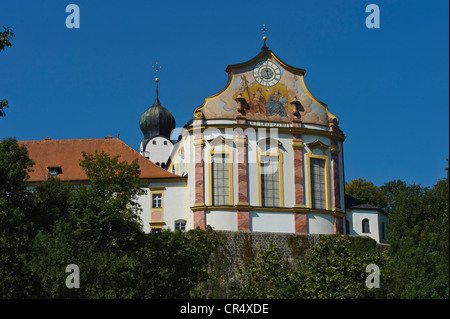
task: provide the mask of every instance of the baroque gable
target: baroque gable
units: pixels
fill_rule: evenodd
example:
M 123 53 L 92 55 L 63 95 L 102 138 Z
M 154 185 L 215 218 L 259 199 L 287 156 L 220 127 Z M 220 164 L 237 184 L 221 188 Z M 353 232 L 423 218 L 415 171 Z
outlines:
M 278 58 L 272 51 L 263 49 L 257 56 L 247 62 L 228 66 L 226 70 L 228 74 L 228 82 L 224 89 L 218 93 L 205 99 L 204 103 L 195 110 L 194 114 L 195 118 L 212 119 L 236 119 L 240 114 L 238 110 L 238 104 L 245 98 L 244 109 L 247 121 L 291 122 L 298 119 L 292 102 L 298 100 L 297 107 L 300 114 L 300 118 L 303 123 L 327 126 L 331 123 L 337 123 L 337 118 L 328 111 L 328 106 L 313 96 L 306 87 L 304 80 L 305 70 L 289 66 Z

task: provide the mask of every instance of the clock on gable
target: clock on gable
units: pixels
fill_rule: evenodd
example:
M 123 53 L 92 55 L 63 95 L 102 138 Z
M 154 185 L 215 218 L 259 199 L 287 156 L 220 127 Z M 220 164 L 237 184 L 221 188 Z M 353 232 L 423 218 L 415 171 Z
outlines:
M 269 87 L 274 85 L 278 83 L 281 77 L 281 72 L 279 67 L 272 61 L 266 60 L 267 61 L 262 61 L 256 64 L 253 70 L 253 74 L 256 81 L 260 84 L 264 86 Z

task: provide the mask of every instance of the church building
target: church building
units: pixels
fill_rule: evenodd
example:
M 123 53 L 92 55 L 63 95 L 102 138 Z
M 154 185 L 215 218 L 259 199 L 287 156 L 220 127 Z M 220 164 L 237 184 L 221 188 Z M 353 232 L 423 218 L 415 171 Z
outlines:
M 202 105 L 193 110 L 193 118 L 185 124 L 180 136 L 171 136 L 177 122 L 169 109 L 161 105 L 158 94 L 158 81 L 157 77 L 155 103 L 141 115 L 139 123 L 143 136 L 138 153 L 117 138 L 66 140 L 22 141 L 36 165 L 30 179 L 33 184 L 44 181 L 50 176 L 55 176 L 66 182 L 77 183 L 87 182 L 87 177 L 78 165 L 82 152 L 93 153 L 97 150 L 120 156 L 120 160 L 138 160 L 141 170 L 142 186 L 146 193 L 139 198 L 142 209 L 141 216 L 144 232 L 159 232 L 165 229 L 177 230 L 203 229 L 208 225 L 217 230 L 267 232 L 368 235 L 378 242 L 384 242 L 384 228 L 388 221 L 387 215 L 381 210 L 345 196 L 343 145 L 346 137 L 339 127 L 339 121 L 322 102 L 307 89 L 305 82 L 305 70 L 286 64 L 269 49 L 263 36 L 264 45 L 256 56 L 246 62 L 227 66 L 228 81 L 221 91 L 205 99 Z
M 361 206 L 350 209 L 347 217 L 344 188 L 343 143 L 346 137 L 340 128 L 338 118 L 330 112 L 327 105 L 319 100 L 307 89 L 304 78 L 306 71 L 289 65 L 280 60 L 266 45 L 266 37 L 263 37 L 264 44 L 260 52 L 249 61 L 227 66 L 228 81 L 223 90 L 212 96 L 206 98 L 203 104 L 194 110 L 193 119 L 184 125 L 183 131 L 174 145 L 170 142 L 169 130 L 175 128 L 175 121 L 169 111 L 160 105 L 157 91 L 155 103 L 141 116 L 140 126 L 145 138 L 141 143 L 141 154 L 176 175 L 187 178 L 184 198 L 169 198 L 165 191 L 151 196 L 163 197 L 165 201 L 178 201 L 178 209 L 169 211 L 163 206 L 165 218 L 174 222 L 158 224 L 160 228 L 183 229 L 204 228 L 209 225 L 218 230 L 329 234 L 341 233 L 370 235 L 379 242 L 384 240 L 382 227 L 389 221 L 382 210 Z M 172 152 L 166 157 L 157 157 L 167 153 L 170 147 Z M 152 214 L 150 224 L 156 223 Z M 368 214 L 370 218 L 359 218 Z

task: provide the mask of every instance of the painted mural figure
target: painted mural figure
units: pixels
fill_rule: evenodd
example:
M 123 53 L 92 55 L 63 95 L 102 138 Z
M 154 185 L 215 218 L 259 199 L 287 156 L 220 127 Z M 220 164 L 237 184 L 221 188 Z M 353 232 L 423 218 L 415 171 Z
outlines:
M 262 93 L 262 89 L 258 87 L 258 90 L 254 93 L 252 98 L 249 104 L 250 105 L 250 109 L 252 112 L 266 115 L 267 114 L 266 107 L 266 100 L 263 94 Z
M 284 107 L 284 105 L 289 100 L 285 97 L 277 90 L 274 94 L 271 95 L 265 106 L 267 111 L 267 115 L 269 116 L 277 114 L 283 117 L 288 117 L 288 116 Z

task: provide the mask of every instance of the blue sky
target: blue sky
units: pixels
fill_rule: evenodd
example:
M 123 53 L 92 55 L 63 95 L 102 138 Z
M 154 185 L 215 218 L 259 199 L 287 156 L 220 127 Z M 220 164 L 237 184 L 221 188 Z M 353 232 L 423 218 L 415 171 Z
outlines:
M 163 66 L 160 75 L 160 102 L 174 114 L 179 127 L 192 119 L 194 109 L 203 103 L 204 99 L 220 91 L 227 83 L 226 66 L 247 61 L 258 53 L 262 45 L 260 28 L 264 22 L 267 26 L 268 47 L 283 61 L 295 67 L 306 69 L 305 81 L 308 88 L 318 99 L 328 104 L 329 110 L 339 118 L 341 128 L 347 136 L 344 147 L 346 181 L 361 177 L 380 185 L 394 179 L 430 186 L 445 175 L 446 160 L 449 156 L 449 5 L 447 0 L 427 1 L 374 0 L 324 1 L 301 0 L 291 1 L 207 1 L 69 0 L 16 0 L 1 3 L 0 26 L 10 26 L 16 34 L 11 47 L 0 53 L 0 97 L 10 100 L 6 116 L 0 119 L 0 138 L 14 136 L 20 140 L 41 140 L 48 136 L 55 139 L 116 137 L 118 132 L 123 141 L 137 150 L 143 137 L 138 125 L 140 116 L 154 101 L 155 87 L 153 66 L 156 60 Z M 380 29 L 368 29 L 365 24 L 367 4 L 376 3 L 380 9 Z M 66 29 L 66 5 L 76 3 L 80 9 L 80 29 Z

